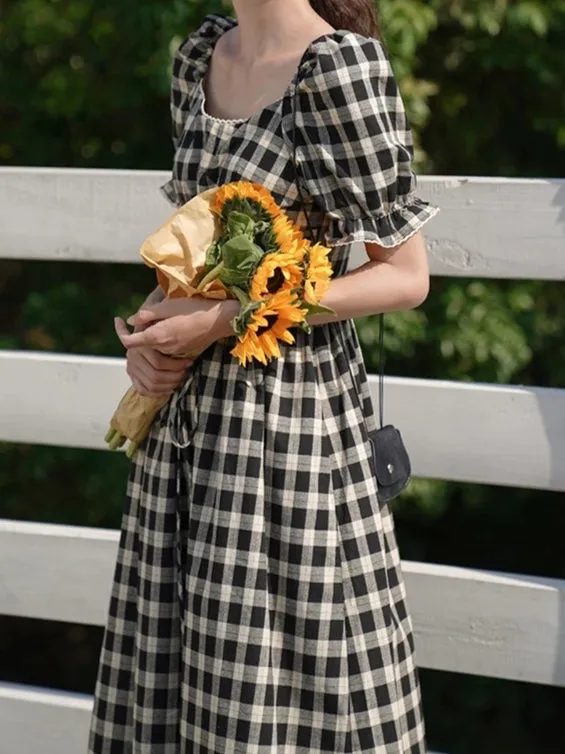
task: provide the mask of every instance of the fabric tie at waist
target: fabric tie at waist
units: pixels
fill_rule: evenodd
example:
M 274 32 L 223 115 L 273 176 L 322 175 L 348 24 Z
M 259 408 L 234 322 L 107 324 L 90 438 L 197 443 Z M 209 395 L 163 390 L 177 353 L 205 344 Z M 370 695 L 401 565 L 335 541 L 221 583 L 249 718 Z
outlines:
M 199 420 L 199 410 L 198 389 L 200 365 L 197 361 L 191 369 L 185 381 L 173 395 L 167 405 L 166 412 L 162 420 L 162 424 L 167 426 L 169 430 L 172 444 L 179 449 L 185 449 L 190 446 L 197 428 Z

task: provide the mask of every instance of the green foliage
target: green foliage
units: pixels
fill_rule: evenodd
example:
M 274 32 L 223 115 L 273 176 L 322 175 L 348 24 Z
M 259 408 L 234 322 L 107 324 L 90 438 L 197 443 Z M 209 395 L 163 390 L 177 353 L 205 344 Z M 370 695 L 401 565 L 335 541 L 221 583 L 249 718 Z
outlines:
M 164 168 L 170 161 L 170 125 L 168 105 L 170 59 L 173 50 L 205 13 L 226 11 L 223 2 L 171 0 L 166 3 L 131 0 L 4 0 L 0 22 L 0 89 L 2 96 L 0 107 L 0 159 L 7 164 L 28 165 L 135 168 Z
M 565 74 L 565 56 L 561 53 L 565 36 L 565 0 L 432 0 L 424 4 L 419 0 L 381 0 L 380 4 L 389 49 L 416 133 L 418 165 L 429 172 L 450 174 L 524 176 L 562 176 L 565 162 L 565 98 L 562 85 Z
M 172 156 L 168 99 L 171 52 L 205 14 L 228 9 L 221 0 L 4 0 L 0 12 L 0 160 L 3 164 L 105 168 L 169 169 Z M 418 170 L 452 175 L 562 176 L 565 163 L 565 0 L 381 0 L 386 42 L 414 129 Z M 400 375 L 455 380 L 562 386 L 565 382 L 565 361 L 562 357 L 565 304 L 561 283 L 434 279 L 429 298 L 421 309 L 386 316 L 387 373 Z M 560 536 L 565 524 L 565 509 L 555 494 L 416 479 L 395 508 L 403 557 L 564 577 Z M 132 314 L 153 286 L 154 274 L 144 268 L 122 265 L 0 262 L 0 347 L 120 356 L 123 351 L 113 332 L 112 316 Z M 558 754 L 565 746 L 557 721 L 563 694 L 524 685 L 424 673 L 424 690 L 432 748 L 458 753 Z M 98 526 L 118 526 L 129 464 L 122 456 L 96 451 L 0 445 L 0 516 Z M 369 370 L 376 370 L 376 321 L 369 317 L 358 324 Z M 422 406 L 422 428 L 434 425 L 426 406 Z

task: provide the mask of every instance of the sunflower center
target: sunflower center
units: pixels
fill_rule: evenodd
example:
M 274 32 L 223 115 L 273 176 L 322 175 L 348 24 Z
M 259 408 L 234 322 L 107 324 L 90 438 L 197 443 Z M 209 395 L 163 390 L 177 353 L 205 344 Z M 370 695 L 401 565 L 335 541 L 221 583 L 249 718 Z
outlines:
M 278 292 L 285 281 L 285 278 L 281 268 L 276 268 L 273 275 L 268 278 L 267 285 L 267 289 L 270 294 L 274 294 Z
M 265 318 L 268 324 L 266 326 L 260 327 L 257 331 L 257 335 L 258 337 L 267 332 L 275 325 L 278 319 L 278 315 L 267 315 Z

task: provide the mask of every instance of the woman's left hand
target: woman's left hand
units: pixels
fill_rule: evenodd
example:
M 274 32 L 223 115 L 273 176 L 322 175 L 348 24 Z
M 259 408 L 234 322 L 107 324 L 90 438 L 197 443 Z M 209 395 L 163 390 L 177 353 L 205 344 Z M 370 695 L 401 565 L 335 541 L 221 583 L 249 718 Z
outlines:
M 150 347 L 168 355 L 176 355 L 191 352 L 201 352 L 218 339 L 234 334 L 230 322 L 239 309 L 239 303 L 234 301 L 220 301 L 195 297 L 189 298 L 167 299 L 160 303 L 144 308 L 128 319 L 128 324 L 146 327 L 142 332 L 130 333 L 125 322 L 120 318 L 115 318 L 115 330 L 120 340 L 126 349 L 141 347 Z

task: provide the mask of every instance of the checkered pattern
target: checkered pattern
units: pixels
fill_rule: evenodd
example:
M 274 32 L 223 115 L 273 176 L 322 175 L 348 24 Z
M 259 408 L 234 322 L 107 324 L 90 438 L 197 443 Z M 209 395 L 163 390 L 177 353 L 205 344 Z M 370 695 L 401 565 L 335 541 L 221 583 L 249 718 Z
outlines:
M 267 366 L 240 367 L 219 342 L 198 359 L 190 376 L 161 412 L 132 464 L 108 620 L 103 643 L 90 736 L 89 754 L 361 754 L 425 754 L 425 743 L 412 635 L 390 510 L 378 502 L 368 434 L 375 426 L 367 379 L 353 322 L 319 326 L 309 335 L 298 331 L 296 345 L 282 347 L 282 357 Z M 340 31 L 312 44 L 289 91 L 276 103 L 246 121 L 221 121 L 205 115 L 202 81 L 215 41 L 234 22 L 211 16 L 180 49 L 175 60 L 172 104 L 176 153 L 173 176 L 164 191 L 176 205 L 210 186 L 242 178 L 264 183 L 289 210 L 297 210 L 291 158 L 292 102 L 297 84 L 299 157 L 304 180 L 330 235 L 339 231 L 341 240 L 366 232 L 368 240 L 392 227 L 389 239 L 412 233 L 434 212 L 410 195 L 408 134 L 390 74 L 378 43 Z M 345 273 L 349 248 L 345 243 L 335 247 L 332 258 L 336 276 Z M 378 125 L 371 157 L 367 133 Z
M 411 168 L 413 154 L 412 135 L 389 61 L 379 42 L 349 33 L 339 32 L 317 42 L 306 52 L 297 80 L 297 156 L 306 188 L 316 203 L 327 212 L 332 221 L 328 241 L 333 245 L 363 241 L 391 248 L 399 245 L 421 229 L 422 225 L 439 211 L 415 195 L 416 180 Z

